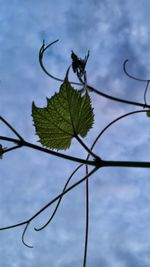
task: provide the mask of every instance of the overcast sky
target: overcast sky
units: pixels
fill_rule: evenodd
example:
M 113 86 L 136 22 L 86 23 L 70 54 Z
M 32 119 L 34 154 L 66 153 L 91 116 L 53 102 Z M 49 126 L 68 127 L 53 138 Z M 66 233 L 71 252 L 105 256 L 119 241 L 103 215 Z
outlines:
M 125 59 L 130 59 L 127 66 L 130 73 L 143 79 L 150 79 L 150 32 L 149 28 L 150 22 L 149 10 L 150 4 L 149 0 L 112 0 L 85 0 L 81 1 L 57 0 L 53 1 L 27 0 L 0 0 L 0 115 L 9 121 L 20 133 L 28 141 L 36 143 L 38 138 L 35 134 L 31 113 L 32 100 L 40 107 L 46 106 L 46 98 L 58 92 L 60 84 L 46 76 L 41 69 L 38 62 L 38 53 L 44 39 L 46 43 L 59 39 L 58 43 L 52 47 L 50 51 L 46 53 L 44 60 L 46 66 L 54 75 L 64 78 L 66 70 L 71 63 L 70 56 L 72 50 L 83 58 L 90 49 L 90 56 L 87 67 L 88 83 L 98 89 L 115 96 L 136 101 L 143 102 L 145 84 L 131 80 L 124 74 L 122 66 Z M 90 222 L 87 267 L 146 267 L 150 266 L 150 181 L 149 169 L 108 168 L 100 170 L 90 178 Z M 43 266 L 66 267 L 75 267 L 82 266 L 83 258 L 85 226 L 85 184 L 82 184 L 65 196 L 58 211 L 51 224 L 43 231 L 35 232 L 34 227 L 42 226 L 47 220 L 53 210 L 54 206 L 47 210 L 31 223 L 25 237 L 26 242 L 35 247 L 31 249 L 24 246 L 21 241 L 23 227 L 0 232 L 0 267 L 39 267 Z M 78 164 L 24 148 L 13 152 L 7 153 L 0 162 L 0 227 L 18 223 L 29 218 L 61 191 L 67 178 Z M 106 132 L 96 146 L 94 152 L 104 159 L 150 161 L 150 120 L 143 113 L 120 121 Z M 94 139 L 102 128 L 118 116 L 138 108 L 124 104 L 120 104 L 92 94 L 91 96 L 95 115 L 95 124 L 84 141 L 90 147 Z M 65 151 L 67 154 L 85 158 L 86 153 L 77 142 L 73 141 L 70 150 Z M 0 134 L 15 137 L 1 122 Z M 86 171 L 82 169 L 72 180 L 71 184 L 81 178 Z M 147 101 L 149 102 L 150 96 L 148 91 Z M 70 78 L 75 79 L 71 73 Z

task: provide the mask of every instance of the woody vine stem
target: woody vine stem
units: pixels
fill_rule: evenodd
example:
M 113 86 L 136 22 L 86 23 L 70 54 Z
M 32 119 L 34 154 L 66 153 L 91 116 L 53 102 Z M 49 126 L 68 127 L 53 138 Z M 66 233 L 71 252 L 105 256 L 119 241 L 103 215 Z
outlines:
M 6 227 L 0 228 L 0 230 L 4 230 L 24 226 L 24 230 L 22 236 L 22 240 L 23 244 L 30 248 L 33 247 L 25 242 L 25 234 L 31 222 L 45 210 L 57 201 L 56 206 L 48 221 L 42 226 L 38 228 L 33 228 L 37 231 L 43 230 L 52 220 L 59 206 L 64 195 L 80 184 L 85 181 L 86 183 L 86 222 L 85 241 L 83 263 L 83 267 L 86 267 L 87 257 L 88 238 L 89 218 L 89 178 L 99 169 L 103 167 L 121 167 L 150 168 L 150 162 L 124 161 L 110 161 L 103 159 L 92 151 L 97 142 L 106 131 L 113 125 L 121 120 L 126 118 L 132 115 L 145 112 L 149 116 L 150 109 L 150 105 L 148 105 L 146 96 L 150 80 L 142 79 L 135 77 L 128 73 L 126 66 L 129 60 L 125 60 L 123 67 L 124 73 L 130 78 L 146 84 L 144 94 L 144 103 L 141 103 L 118 98 L 104 93 L 87 84 L 86 70 L 85 69 L 89 54 L 83 59 L 81 59 L 72 52 L 72 68 L 77 77 L 80 82 L 70 82 L 71 86 L 73 84 L 82 87 L 81 91 L 93 93 L 97 94 L 98 96 L 107 98 L 108 99 L 126 104 L 135 106 L 143 108 L 143 109 L 133 111 L 120 116 L 107 125 L 97 136 L 90 149 L 74 130 L 74 136 L 81 146 L 86 150 L 88 154 L 86 159 L 76 157 L 55 151 L 51 149 L 31 143 L 25 140 L 11 124 L 4 118 L 0 115 L 0 121 L 3 123 L 15 134 L 16 138 L 13 138 L 5 136 L 0 136 L 0 141 L 5 142 L 6 141 L 13 145 L 7 148 L 0 145 L 0 157 L 9 152 L 20 148 L 27 147 L 30 149 L 34 149 L 41 152 L 64 159 L 72 161 L 78 163 L 77 167 L 72 173 L 69 177 L 61 193 L 49 202 L 38 211 L 31 217 L 21 222 Z M 56 80 L 60 82 L 64 82 L 64 80 L 57 77 L 48 72 L 44 65 L 43 60 L 44 54 L 48 48 L 59 40 L 57 40 L 45 46 L 44 41 L 39 53 L 39 62 L 41 67 L 45 74 L 51 78 Z M 85 176 L 80 179 L 75 183 L 71 186 L 67 187 L 70 181 L 73 176 L 80 168 L 85 166 Z M 92 167 L 91 171 L 88 170 L 88 166 Z M 92 160 L 88 159 L 92 156 Z

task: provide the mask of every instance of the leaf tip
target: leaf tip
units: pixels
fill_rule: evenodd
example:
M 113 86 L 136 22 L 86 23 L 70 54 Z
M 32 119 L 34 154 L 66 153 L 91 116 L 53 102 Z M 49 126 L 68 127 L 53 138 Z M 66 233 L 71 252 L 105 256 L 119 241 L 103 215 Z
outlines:
M 32 109 L 36 107 L 35 103 L 34 102 L 33 100 L 32 105 Z
M 69 82 L 68 79 L 70 68 L 72 66 L 69 66 L 66 72 L 66 73 L 65 77 L 64 82 L 68 82 L 67 83 Z

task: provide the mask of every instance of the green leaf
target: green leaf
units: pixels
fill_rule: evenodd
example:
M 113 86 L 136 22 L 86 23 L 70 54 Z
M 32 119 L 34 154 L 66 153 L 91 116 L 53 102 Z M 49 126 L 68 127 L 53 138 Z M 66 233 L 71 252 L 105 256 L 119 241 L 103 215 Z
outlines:
M 87 92 L 83 97 L 80 92 L 74 89 L 68 81 L 68 71 L 66 77 L 63 83 L 60 87 L 59 93 L 55 93 L 50 99 L 47 99 L 47 107 L 42 108 L 36 107 L 33 101 L 32 110 L 32 114 L 35 127 L 36 133 L 40 138 L 41 144 L 49 148 L 58 150 L 62 149 L 66 149 L 70 147 L 72 138 L 78 135 L 85 137 L 93 124 L 94 118 L 93 109 L 91 106 L 91 101 Z
M 150 116 L 150 111 L 147 111 L 146 113 L 149 118 Z

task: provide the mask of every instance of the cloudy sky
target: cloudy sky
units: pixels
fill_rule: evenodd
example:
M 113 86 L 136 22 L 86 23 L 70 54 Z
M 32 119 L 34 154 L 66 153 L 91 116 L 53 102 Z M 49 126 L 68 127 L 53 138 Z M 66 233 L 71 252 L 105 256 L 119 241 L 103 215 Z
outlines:
M 41 69 L 38 62 L 38 53 L 44 39 L 47 44 L 59 38 L 59 42 L 46 53 L 44 60 L 46 66 L 54 75 L 64 78 L 65 72 L 70 63 L 70 55 L 71 49 L 83 58 L 89 49 L 90 55 L 87 68 L 88 83 L 99 90 L 112 95 L 135 101 L 143 102 L 145 83 L 134 81 L 125 76 L 122 66 L 125 59 L 130 59 L 127 66 L 130 73 L 143 79 L 150 79 L 150 34 L 149 30 L 150 20 L 149 14 L 150 4 L 148 0 L 122 0 L 86 0 L 80 1 L 58 0 L 52 1 L 48 0 L 40 1 L 0 0 L 0 114 L 14 126 L 27 141 L 36 143 L 38 138 L 35 134 L 31 113 L 31 105 L 33 100 L 40 107 L 46 106 L 46 98 L 58 92 L 60 84 L 46 76 Z M 145 267 L 150 266 L 150 190 L 149 169 L 107 168 L 98 171 L 90 180 L 90 224 L 87 266 L 120 267 Z M 48 209 L 31 223 L 25 237 L 26 242 L 35 247 L 31 249 L 24 246 L 21 241 L 23 227 L 0 232 L 0 265 L 4 267 L 38 267 L 43 266 L 66 267 L 82 266 L 83 257 L 85 226 L 85 183 L 65 195 L 58 211 L 51 224 L 43 231 L 35 232 L 33 227 L 40 227 L 47 221 L 55 206 Z M 26 148 L 23 148 L 6 154 L 0 163 L 0 227 L 18 223 L 29 218 L 54 197 L 61 192 L 67 178 L 75 168 L 77 164 Z M 142 113 L 120 121 L 106 132 L 96 146 L 94 152 L 104 159 L 150 161 L 150 120 Z M 90 147 L 95 137 L 110 121 L 123 114 L 139 108 L 114 102 L 93 94 L 91 96 L 95 114 L 95 125 L 85 140 L 86 144 Z M 86 153 L 77 142 L 73 141 L 71 148 L 64 153 L 84 158 L 86 157 Z M 0 135 L 14 136 L 1 122 L 0 129 Z M 82 178 L 86 170 L 82 169 L 72 179 L 72 183 Z M 76 79 L 71 72 L 70 77 L 74 80 Z M 148 91 L 147 102 L 150 96 Z

